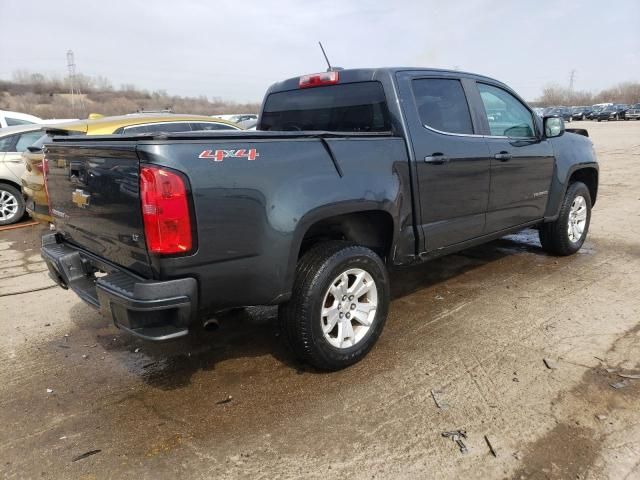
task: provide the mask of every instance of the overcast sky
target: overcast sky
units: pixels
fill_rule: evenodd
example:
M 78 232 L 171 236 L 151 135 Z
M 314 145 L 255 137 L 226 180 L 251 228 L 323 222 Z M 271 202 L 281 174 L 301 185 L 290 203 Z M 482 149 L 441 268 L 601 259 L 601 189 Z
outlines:
M 260 101 L 269 83 L 285 78 L 326 69 L 317 41 L 322 40 L 333 65 L 344 67 L 405 66 L 456 68 L 484 74 L 506 82 L 528 100 L 534 100 L 546 84 L 555 82 L 568 87 L 570 71 L 576 69 L 574 87 L 579 90 L 598 90 L 626 80 L 640 81 L 640 0 L 580 1 L 558 0 L 516 1 L 471 0 L 465 1 L 387 1 L 241 0 L 107 0 L 0 0 L 0 78 L 9 79 L 15 70 L 22 69 L 62 76 L 66 74 L 66 50 L 73 49 L 78 73 L 107 76 L 116 87 L 127 82 L 146 89 L 163 89 L 172 94 L 201 95 L 239 101 Z

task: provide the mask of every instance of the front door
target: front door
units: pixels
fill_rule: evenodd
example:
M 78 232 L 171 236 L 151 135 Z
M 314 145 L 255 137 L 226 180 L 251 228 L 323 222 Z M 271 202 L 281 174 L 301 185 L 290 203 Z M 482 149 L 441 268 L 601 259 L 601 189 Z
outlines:
M 551 144 L 543 138 L 534 119 L 534 113 L 516 97 L 506 90 L 498 86 L 478 82 L 477 86 L 484 109 L 484 117 L 487 121 L 486 141 L 491 155 L 491 184 L 486 226 L 486 233 L 496 232 L 543 218 L 546 207 L 555 164 L 555 158 Z
M 416 100 L 414 105 L 406 105 L 405 111 L 415 157 L 421 224 L 425 242 L 425 251 L 431 251 L 450 246 L 482 235 L 484 228 L 490 181 L 489 175 L 490 163 L 486 141 L 478 133 L 470 111 L 462 81 L 454 76 L 442 77 L 408 76 L 401 83 L 401 94 L 404 98 Z

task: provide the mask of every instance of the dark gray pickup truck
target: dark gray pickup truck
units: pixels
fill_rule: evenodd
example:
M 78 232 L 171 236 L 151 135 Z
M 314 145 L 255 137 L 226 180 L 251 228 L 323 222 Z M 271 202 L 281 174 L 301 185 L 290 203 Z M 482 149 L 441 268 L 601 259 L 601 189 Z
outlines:
M 538 227 L 543 248 L 556 256 L 576 253 L 585 240 L 598 187 L 598 168 L 591 140 L 565 130 L 562 118 L 539 118 L 508 86 L 487 77 L 455 71 L 405 68 L 337 70 L 294 78 L 273 85 L 266 93 L 257 131 L 56 137 L 46 148 L 46 180 L 56 232 L 43 236 L 42 253 L 54 280 L 100 310 L 121 328 L 148 340 L 167 340 L 186 335 L 191 327 L 225 309 L 253 305 L 279 305 L 283 332 L 298 356 L 321 369 L 339 369 L 360 360 L 375 343 L 383 328 L 389 305 L 389 267 L 425 261 L 529 227 Z

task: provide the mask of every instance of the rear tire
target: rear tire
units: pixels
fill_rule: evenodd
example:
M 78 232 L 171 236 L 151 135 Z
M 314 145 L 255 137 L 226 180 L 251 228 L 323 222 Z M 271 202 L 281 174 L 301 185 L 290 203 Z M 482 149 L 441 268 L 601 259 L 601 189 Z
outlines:
M 280 306 L 279 313 L 281 327 L 288 342 L 297 357 L 319 369 L 333 371 L 344 368 L 361 360 L 375 344 L 385 324 L 389 305 L 389 282 L 387 270 L 381 258 L 368 248 L 341 241 L 332 241 L 313 246 L 298 262 L 291 300 Z
M 591 215 L 591 200 L 589 190 L 583 182 L 574 182 L 569 185 L 560 209 L 559 215 L 556 221 L 542 224 L 539 230 L 539 236 L 543 249 L 552 255 L 565 256 L 574 254 L 581 248 L 587 236 Z
M 24 215 L 25 209 L 25 203 L 20 191 L 11 185 L 4 183 L 0 183 L 0 226 L 12 224 L 21 220 Z

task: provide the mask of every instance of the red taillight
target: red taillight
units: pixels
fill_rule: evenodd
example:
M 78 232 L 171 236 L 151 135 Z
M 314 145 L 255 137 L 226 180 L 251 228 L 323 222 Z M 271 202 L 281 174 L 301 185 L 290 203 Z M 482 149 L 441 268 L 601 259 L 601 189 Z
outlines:
M 330 71 L 326 72 L 313 74 L 301 76 L 299 80 L 299 88 L 307 88 L 320 86 L 327 85 L 337 84 L 339 80 L 339 71 Z
M 192 247 L 192 238 L 190 216 L 186 188 L 183 178 L 179 175 L 163 168 L 153 167 L 142 167 L 140 173 L 140 192 L 146 242 L 148 250 L 152 253 L 163 254 L 185 253 L 190 251 Z

